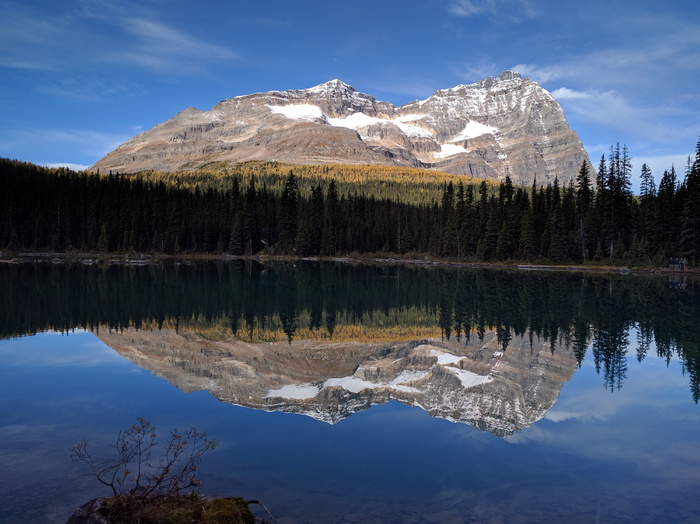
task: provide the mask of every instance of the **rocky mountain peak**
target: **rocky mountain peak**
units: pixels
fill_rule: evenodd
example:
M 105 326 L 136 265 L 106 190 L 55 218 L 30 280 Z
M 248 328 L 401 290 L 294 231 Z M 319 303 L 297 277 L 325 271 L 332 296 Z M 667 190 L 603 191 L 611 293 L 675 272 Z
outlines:
M 337 93 L 346 94 L 355 93 L 356 89 L 352 86 L 338 79 L 334 79 L 310 88 L 306 89 L 309 93 L 317 94 L 321 96 L 333 93 Z
M 126 142 L 95 164 L 93 169 L 129 172 L 152 169 L 165 171 L 191 169 L 212 162 L 237 162 L 249 160 L 273 160 L 303 164 L 345 163 L 418 167 L 483 178 L 501 180 L 508 176 L 516 183 L 529 185 L 535 177 L 542 184 L 557 178 L 563 183 L 575 178 L 583 161 L 590 161 L 577 135 L 569 128 L 563 111 L 552 95 L 535 83 L 514 71 L 505 71 L 499 75 L 470 84 L 437 91 L 427 99 L 398 106 L 378 100 L 337 79 L 305 89 L 250 94 L 222 101 L 208 112 L 190 108 Z
M 521 75 L 516 72 L 507 70 L 503 72 L 496 77 L 490 77 L 486 79 L 483 79 L 471 85 L 476 87 L 484 89 L 488 89 L 492 88 L 495 84 L 511 81 L 521 81 L 522 79 Z

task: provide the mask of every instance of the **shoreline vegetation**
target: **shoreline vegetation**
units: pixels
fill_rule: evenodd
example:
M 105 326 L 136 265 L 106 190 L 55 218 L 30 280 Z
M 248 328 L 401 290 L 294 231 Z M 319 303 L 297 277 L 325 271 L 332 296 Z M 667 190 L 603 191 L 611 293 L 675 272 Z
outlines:
M 437 258 L 426 255 L 409 256 L 391 253 L 350 254 L 346 256 L 323 256 L 305 257 L 289 255 L 239 255 L 198 253 L 174 255 L 159 253 L 112 253 L 106 254 L 71 252 L 0 252 L 0 264 L 41 263 L 61 264 L 68 263 L 78 263 L 88 265 L 154 265 L 166 263 L 177 264 L 190 264 L 204 262 L 254 261 L 259 263 L 312 262 L 382 265 L 401 265 L 409 267 L 421 267 L 495 269 L 509 270 L 631 274 L 657 276 L 700 276 L 700 268 L 687 268 L 683 270 L 667 267 L 610 265 L 606 264 L 556 264 L 516 262 L 471 262 Z

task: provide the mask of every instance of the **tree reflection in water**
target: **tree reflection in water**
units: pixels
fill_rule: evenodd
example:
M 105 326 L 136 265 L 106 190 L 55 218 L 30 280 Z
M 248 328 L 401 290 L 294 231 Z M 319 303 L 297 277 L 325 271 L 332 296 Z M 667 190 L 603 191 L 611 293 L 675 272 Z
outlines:
M 693 401 L 700 399 L 700 325 L 697 321 L 700 287 L 695 280 L 684 280 L 683 286 L 671 285 L 659 277 L 473 269 L 458 269 L 306 262 L 259 264 L 250 260 L 224 263 L 162 264 L 145 266 L 62 264 L 0 264 L 0 337 L 14 337 L 48 330 L 69 331 L 80 327 L 96 331 L 103 325 L 113 330 L 171 327 L 206 332 L 208 336 L 237 338 L 250 341 L 336 340 L 408 340 L 436 336 L 452 341 L 468 341 L 494 329 L 501 349 L 506 352 L 513 337 L 535 337 L 549 341 L 553 352 L 558 343 L 572 349 L 580 366 L 591 345 L 594 364 L 606 388 L 612 391 L 622 388 L 626 377 L 631 328 L 636 328 L 636 358 L 641 362 L 652 348 L 668 362 L 676 355 L 689 379 Z

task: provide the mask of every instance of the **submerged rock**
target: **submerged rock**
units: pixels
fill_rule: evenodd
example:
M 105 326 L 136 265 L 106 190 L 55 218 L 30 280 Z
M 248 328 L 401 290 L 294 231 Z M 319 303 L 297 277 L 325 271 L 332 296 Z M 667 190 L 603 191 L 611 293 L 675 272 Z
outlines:
M 267 521 L 255 517 L 249 508 L 249 502 L 241 498 L 232 497 L 208 499 L 194 493 L 190 495 L 165 498 L 149 498 L 145 500 L 127 495 L 119 495 L 115 497 L 94 499 L 81 506 L 71 515 L 66 524 L 113 524 L 133 522 L 201 523 L 252 524 L 262 524 Z
M 101 513 L 105 499 L 103 496 L 92 500 L 79 507 L 69 518 L 66 524 L 110 524 L 110 520 Z

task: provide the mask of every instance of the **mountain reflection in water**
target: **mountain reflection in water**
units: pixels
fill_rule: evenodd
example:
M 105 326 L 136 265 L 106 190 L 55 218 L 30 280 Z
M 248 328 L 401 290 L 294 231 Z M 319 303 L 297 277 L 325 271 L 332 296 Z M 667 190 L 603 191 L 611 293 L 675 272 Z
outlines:
M 273 263 L 238 262 L 183 265 L 107 266 L 32 264 L 0 265 L 0 289 L 6 290 L 0 303 L 0 336 L 14 336 L 48 330 L 91 329 L 127 355 L 141 354 L 140 365 L 157 368 L 175 384 L 210 389 L 218 398 L 247 405 L 242 392 L 249 390 L 258 408 L 302 411 L 332 423 L 365 406 L 393 398 L 420 405 L 436 416 L 460 420 L 504 434 L 532 423 L 556 400 L 556 392 L 583 360 L 589 345 L 604 387 L 612 391 L 623 387 L 629 357 L 642 361 L 651 348 L 668 361 L 676 355 L 689 379 L 693 401 L 699 400 L 700 328 L 697 317 L 700 288 L 696 281 L 687 281 L 682 289 L 660 278 L 614 275 L 348 265 L 329 263 Z M 457 390 L 498 391 L 500 407 L 484 419 L 467 398 L 452 398 Z M 537 400 L 528 393 L 540 380 L 550 384 Z M 636 355 L 628 355 L 631 328 L 636 332 Z M 109 331 L 131 334 L 135 345 L 128 345 L 129 336 L 117 337 Z M 217 377 L 205 386 L 202 377 Z M 363 380 L 371 386 L 357 392 Z
M 130 329 L 100 333 L 100 338 L 125 357 L 171 382 L 184 391 L 208 390 L 220 400 L 257 409 L 298 413 L 334 424 L 358 411 L 393 400 L 423 408 L 433 416 L 466 423 L 504 437 L 539 420 L 554 404 L 563 385 L 574 373 L 577 363 L 573 352 L 565 348 L 552 352 L 549 343 L 516 336 L 505 352 L 494 331 L 466 341 L 431 339 L 401 342 L 304 341 L 265 343 L 252 343 L 233 340 L 212 340 L 194 333 L 170 330 L 147 331 Z

